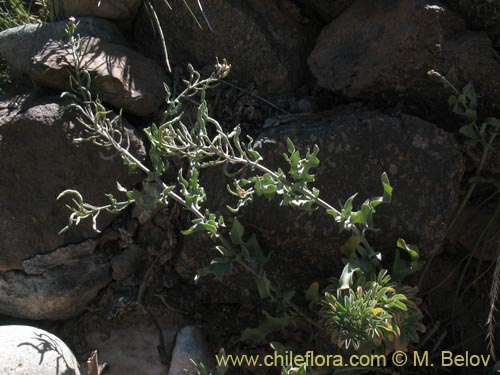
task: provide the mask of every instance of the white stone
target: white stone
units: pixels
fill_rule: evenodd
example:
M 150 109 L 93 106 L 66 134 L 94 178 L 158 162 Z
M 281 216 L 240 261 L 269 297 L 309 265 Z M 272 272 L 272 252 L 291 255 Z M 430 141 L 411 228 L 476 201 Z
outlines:
M 8 326 L 0 326 L 0 374 L 7 375 L 82 375 L 77 360 L 71 351 L 62 340 L 48 332 L 34 327 L 18 325 L 10 325 Z

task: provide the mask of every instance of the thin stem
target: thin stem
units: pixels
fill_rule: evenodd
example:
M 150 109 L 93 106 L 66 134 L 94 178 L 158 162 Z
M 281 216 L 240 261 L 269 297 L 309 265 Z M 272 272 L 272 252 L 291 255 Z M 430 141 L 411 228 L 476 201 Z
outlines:
M 474 177 L 480 177 L 486 161 L 490 150 L 497 135 L 496 133 L 492 133 L 489 140 L 486 144 L 483 150 L 482 156 Z M 477 182 L 473 182 L 470 186 L 459 208 L 455 214 L 451 223 L 449 226 L 449 230 L 452 229 L 467 203 L 475 189 L 478 184 Z
M 454 226 L 460 215 L 463 211 L 465 207 L 473 193 L 478 183 L 474 181 L 470 186 L 465 195 L 462 201 L 451 222 L 446 231 L 449 232 Z M 486 161 L 489 152 L 498 133 L 491 133 L 489 141 L 485 145 L 478 167 L 474 176 L 476 178 L 480 177 Z M 420 288 L 431 265 L 436 255 L 436 251 L 433 251 L 430 256 L 421 275 L 418 285 L 419 289 Z M 470 262 L 468 261 L 465 270 Z

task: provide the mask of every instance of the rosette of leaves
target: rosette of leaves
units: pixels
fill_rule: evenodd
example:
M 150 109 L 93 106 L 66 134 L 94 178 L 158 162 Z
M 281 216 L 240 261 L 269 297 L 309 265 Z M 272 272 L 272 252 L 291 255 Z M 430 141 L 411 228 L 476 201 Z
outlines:
M 425 328 L 421 322 L 422 314 L 418 307 L 420 301 L 416 297 L 416 288 L 412 288 L 392 282 L 386 270 L 381 270 L 375 278 L 366 277 L 360 269 L 349 270 L 350 276 L 350 282 L 348 286 L 343 285 L 342 279 L 331 279 L 332 283 L 326 290 L 324 297 L 321 301 L 320 319 L 332 343 L 347 351 L 355 351 L 359 353 L 387 353 L 395 350 L 406 350 L 411 342 L 419 342 L 418 332 L 424 332 Z

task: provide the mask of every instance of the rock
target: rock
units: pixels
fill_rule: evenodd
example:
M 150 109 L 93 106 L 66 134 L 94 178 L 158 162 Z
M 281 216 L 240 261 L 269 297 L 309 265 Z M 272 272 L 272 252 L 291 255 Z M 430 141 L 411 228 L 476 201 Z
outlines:
M 479 260 L 489 262 L 494 262 L 498 256 L 498 252 L 500 228 L 500 218 L 495 204 L 478 205 L 469 202 L 458 218 L 456 224 L 451 230 L 448 237 L 453 244 L 459 244 L 469 253 Z
M 62 0 L 61 8 L 63 18 L 67 18 L 71 16 L 77 17 L 86 16 L 91 16 L 116 20 L 128 20 L 134 18 L 141 4 L 141 0 L 87 0 L 83 1 L 79 0 Z
M 117 157 L 114 161 L 103 160 L 98 153 L 103 150 L 89 143 L 83 143 L 76 146 L 72 141 L 74 136 L 81 136 L 81 126 L 77 123 L 74 113 L 60 111 L 60 98 L 42 98 L 31 103 L 27 100 L 10 110 L 8 99 L 0 105 L 0 131 L 1 137 L 0 162 L 0 197 L 0 230 L 3 234 L 0 238 L 0 271 L 15 270 L 24 270 L 24 261 L 37 255 L 50 253 L 63 246 L 74 244 L 96 236 L 89 222 L 85 222 L 61 235 L 57 233 L 67 225 L 70 212 L 65 206 L 70 200 L 57 201 L 56 197 L 65 189 L 74 189 L 80 191 L 86 201 L 99 205 L 108 203 L 105 193 L 114 193 L 116 197 L 121 197 L 116 189 L 116 181 L 131 186 L 140 180 L 139 174 L 129 175 L 127 169 Z M 145 155 L 144 144 L 135 132 L 125 123 L 125 129 L 131 140 L 130 151 L 144 161 Z M 98 227 L 104 228 L 111 223 L 114 217 L 110 215 L 101 215 L 98 220 Z
M 134 273 L 137 268 L 144 253 L 143 249 L 140 247 L 132 244 L 121 253 L 115 256 L 111 259 L 112 275 L 113 280 L 123 280 Z
M 336 206 L 355 193 L 359 193 L 355 202 L 358 206 L 367 198 L 381 195 L 380 175 L 386 171 L 394 188 L 393 203 L 376 209 L 375 223 L 382 233 L 368 235 L 376 249 L 384 249 L 390 258 L 398 238 L 402 237 L 408 242 L 419 246 L 423 259 L 441 247 L 450 215 L 456 207 L 464 168 L 463 157 L 453 136 L 439 129 L 432 124 L 411 116 L 392 117 L 379 112 L 359 111 L 343 108 L 333 112 L 279 118 L 267 123 L 275 126 L 264 131 L 257 139 L 262 145 L 264 164 L 275 168 L 279 166 L 286 170 L 282 156 L 286 149 L 286 140 L 289 136 L 301 150 L 316 144 L 320 147 L 319 157 L 321 164 L 317 170 L 315 186 L 321 191 L 321 197 Z M 249 232 L 255 232 L 265 252 L 274 252 L 266 269 L 271 279 L 278 280 L 282 288 L 292 287 L 300 294 L 315 280 L 325 281 L 332 276 L 339 277 L 341 268 L 341 255 L 339 249 L 346 239 L 329 216 L 320 210 L 309 216 L 307 212 L 278 207 L 278 203 L 259 199 L 237 216 Z M 208 252 L 207 248 L 213 248 L 212 242 L 199 234 L 184 237 L 175 269 L 185 280 L 192 280 L 197 270 L 206 265 L 216 256 L 216 251 Z M 238 273 L 222 284 L 209 278 L 201 278 L 197 283 L 215 299 L 229 302 L 251 300 L 252 278 L 242 273 Z M 234 203 L 225 192 L 225 186 L 229 181 L 216 171 L 208 170 L 200 178 L 206 190 L 210 207 L 217 213 L 222 213 L 221 208 Z
M 4 375 L 52 375 L 56 374 L 65 375 L 81 375 L 79 364 L 75 356 L 63 341 L 54 335 L 46 331 L 34 327 L 17 325 L 11 325 L 7 326 L 0 326 L 0 346 L 2 350 L 0 353 L 0 373 Z
M 60 248 L 50 253 L 38 255 L 23 261 L 23 269 L 27 274 L 36 275 L 42 274 L 51 268 L 57 267 L 63 265 L 69 265 L 89 256 L 94 252 L 98 240 L 90 239 L 77 244 L 71 244 Z
M 124 46 L 107 42 L 99 38 L 85 37 L 82 41 L 84 52 L 82 58 L 82 62 L 92 76 L 91 91 L 96 94 L 105 102 L 117 108 L 139 116 L 147 116 L 158 110 L 165 97 L 164 83 L 167 79 L 163 70 L 153 61 Z M 33 59 L 30 74 L 31 78 L 40 85 L 62 90 L 69 90 L 69 67 L 73 65 L 71 54 L 66 48 L 55 42 L 49 42 Z
M 383 0 L 374 2 L 369 0 L 358 0 L 323 30 L 308 61 L 311 70 L 318 80 L 318 84 L 348 98 L 359 98 L 385 104 L 394 104 L 402 101 L 415 107 L 412 112 L 434 121 L 441 126 L 441 122 L 451 121 L 455 131 L 457 124 L 448 107 L 447 101 L 451 92 L 440 83 L 426 74 L 431 69 L 436 69 L 460 89 L 471 81 L 479 94 L 490 100 L 480 100 L 497 112 L 500 108 L 494 99 L 500 95 L 500 65 L 493 55 L 491 43 L 485 34 L 466 31 L 464 22 L 455 14 L 431 1 L 407 0 Z
M 82 312 L 88 303 L 92 301 L 100 290 L 111 281 L 110 274 L 110 266 L 107 256 L 94 252 L 98 240 L 88 240 L 77 244 L 73 244 L 62 247 L 50 253 L 38 255 L 23 261 L 24 272 L 12 271 L 0 274 L 0 312 L 12 316 L 33 319 L 63 319 L 75 316 Z
M 254 82 L 259 90 L 276 93 L 292 90 L 300 85 L 302 79 L 308 70 L 305 61 L 313 41 L 317 34 L 315 26 L 308 24 L 290 0 L 280 0 L 271 2 L 263 0 L 233 1 L 216 0 L 206 4 L 203 10 L 214 32 L 209 30 L 195 0 L 187 1 L 204 29 L 200 29 L 182 1 L 173 1 L 171 11 L 162 0 L 151 1 L 161 22 L 169 52 L 172 60 L 184 66 L 186 62 L 193 63 L 196 68 L 200 69 L 205 66 L 212 66 L 218 58 L 226 58 L 232 65 L 232 72 L 228 78 L 244 86 Z M 139 18 L 134 38 L 136 46 L 149 56 L 154 54 L 162 60 L 160 43 L 153 32 L 148 15 L 144 12 Z
M 309 7 L 315 12 L 322 21 L 328 23 L 336 18 L 351 5 L 356 0 L 299 0 L 299 2 L 302 6 Z
M 0 313 L 15 317 L 38 320 L 43 319 L 66 319 L 74 317 L 83 312 L 88 304 L 96 297 L 97 293 L 111 281 L 109 259 L 103 254 L 97 253 L 74 262 L 49 268 L 40 274 L 32 275 L 17 271 L 8 271 L 0 274 Z
M 108 363 L 109 367 L 108 375 L 138 374 L 143 375 L 167 375 L 167 368 L 168 364 L 163 364 L 157 350 L 159 343 L 159 331 L 155 324 L 150 324 L 146 323 L 151 319 L 147 316 L 142 316 L 141 321 L 134 320 L 133 326 L 121 327 L 113 329 L 108 338 L 104 336 L 102 331 L 92 331 L 85 337 L 90 347 L 98 349 L 100 361 Z M 171 349 L 174 343 L 176 330 L 179 318 L 164 314 L 161 319 L 157 319 L 161 325 L 167 350 Z
M 442 0 L 445 4 L 465 17 L 467 21 L 474 29 L 487 31 L 487 32 L 496 48 L 500 48 L 500 24 L 498 21 L 500 17 L 500 4 L 498 1 L 486 0 Z
M 0 32 L 0 54 L 8 63 L 15 74 L 22 75 L 27 75 L 30 69 L 32 57 L 42 50 L 45 45 L 49 40 L 58 41 L 66 41 L 67 37 L 65 30 L 68 21 L 61 21 L 42 24 L 28 24 L 8 29 L 4 31 Z M 77 32 L 82 36 L 90 36 L 100 38 L 110 43 L 124 45 L 128 44 L 117 26 L 110 22 L 103 19 L 83 17 L 79 19 L 80 23 L 78 27 Z
M 207 369 L 211 368 L 213 361 L 209 348 L 203 333 L 200 329 L 195 326 L 185 326 L 177 333 L 176 340 L 169 369 L 168 375 L 184 375 L 187 373 L 197 373 L 196 366 L 190 361 L 202 362 Z

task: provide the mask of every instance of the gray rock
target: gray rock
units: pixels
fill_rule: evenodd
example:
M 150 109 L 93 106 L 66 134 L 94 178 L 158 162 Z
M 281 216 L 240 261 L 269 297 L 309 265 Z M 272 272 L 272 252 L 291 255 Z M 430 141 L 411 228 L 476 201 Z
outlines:
M 105 18 L 115 20 L 125 20 L 132 19 L 136 14 L 141 4 L 141 0 L 62 0 L 61 5 L 62 17 L 68 17 L 72 16 L 76 17 L 87 16 L 91 16 Z
M 17 271 L 8 271 L 0 274 L 0 313 L 20 318 L 33 319 L 49 319 L 54 320 L 71 318 L 83 312 L 87 305 L 96 297 L 97 293 L 111 281 L 111 273 L 109 261 L 106 255 L 97 253 L 90 256 L 80 258 L 75 262 L 50 268 L 38 275 L 32 275 Z
M 163 363 L 157 349 L 159 342 L 159 331 L 157 325 L 150 322 L 151 318 L 147 314 L 139 315 L 140 311 L 131 311 L 129 315 L 122 316 L 119 322 L 125 322 L 113 329 L 106 338 L 102 331 L 97 329 L 88 333 L 85 338 L 91 348 L 98 348 L 100 360 L 109 364 L 109 370 L 104 373 L 110 375 L 168 375 L 168 364 Z M 158 323 L 161 327 L 168 355 L 174 344 L 175 336 L 179 323 L 182 319 L 177 315 L 170 313 L 163 313 L 157 317 Z
M 442 0 L 445 4 L 465 17 L 468 23 L 475 29 L 488 31 L 487 32 L 496 48 L 500 48 L 500 24 L 499 20 L 500 16 L 500 2 L 491 0 Z
M 0 271 L 15 270 L 24 270 L 24 261 L 37 255 L 46 254 L 69 244 L 74 244 L 96 236 L 89 223 L 85 223 L 66 232 L 62 235 L 57 234 L 68 222 L 69 212 L 65 206 L 70 200 L 57 201 L 56 197 L 65 189 L 78 189 L 87 201 L 98 205 L 108 203 L 105 193 L 113 193 L 119 198 L 116 188 L 116 181 L 130 186 L 140 180 L 139 174 L 129 175 L 127 169 L 117 157 L 111 161 L 102 159 L 99 154 L 103 150 L 89 143 L 85 143 L 75 146 L 72 141 L 74 136 L 81 136 L 81 127 L 77 122 L 74 114 L 61 111 L 59 98 L 43 98 L 31 103 L 27 100 L 18 104 L 17 108 L 9 109 L 8 103 L 1 104 L 0 140 L 0 181 L 0 230 L 3 234 L 0 238 Z M 142 160 L 145 158 L 144 145 L 138 135 L 125 124 L 125 128 L 131 139 L 130 150 Z M 105 228 L 113 219 L 113 215 L 104 215 L 98 219 L 99 228 Z
M 165 72 L 152 60 L 145 57 L 125 46 L 109 43 L 101 39 L 92 37 L 84 37 L 82 41 L 83 49 L 82 62 L 92 76 L 91 91 L 99 96 L 103 102 L 108 103 L 114 107 L 139 116 L 149 115 L 158 110 L 165 97 L 164 83 L 167 79 Z M 58 43 L 50 42 L 33 58 L 33 63 L 30 70 L 30 77 L 37 83 L 43 86 L 63 90 L 70 90 L 69 79 L 70 75 L 69 68 L 73 65 L 72 54 Z
M 63 265 L 68 265 L 74 263 L 91 255 L 94 251 L 97 245 L 97 240 L 92 239 L 76 244 L 71 244 L 60 248 L 50 253 L 37 255 L 32 258 L 23 261 L 23 269 L 27 274 L 36 275 L 42 274 L 51 268 L 57 267 Z
M 321 197 L 336 206 L 355 193 L 359 193 L 355 203 L 359 205 L 367 198 L 381 195 L 380 175 L 386 171 L 394 188 L 393 203 L 379 207 L 374 220 L 381 232 L 368 235 L 371 242 L 390 256 L 399 237 L 419 246 L 424 259 L 441 246 L 450 215 L 456 207 L 464 168 L 463 158 L 455 138 L 432 124 L 411 116 L 392 117 L 378 112 L 363 111 L 357 112 L 347 109 L 340 109 L 330 113 L 279 118 L 273 126 L 258 136 L 262 147 L 265 165 L 286 168 L 282 155 L 286 150 L 286 140 L 289 136 L 301 150 L 318 143 L 321 164 L 317 170 L 315 186 L 321 191 Z M 324 281 L 330 277 L 341 275 L 340 247 L 346 240 L 330 217 L 321 210 L 310 216 L 305 212 L 277 206 L 277 203 L 258 198 L 254 203 L 237 216 L 249 231 L 256 233 L 265 252 L 273 252 L 267 269 L 272 279 L 277 281 L 283 288 L 292 287 L 299 293 L 316 280 Z M 217 251 L 206 251 L 213 246 L 209 239 L 197 234 L 184 238 L 175 268 L 182 277 L 191 280 L 198 269 L 208 264 L 211 258 L 217 257 Z M 197 283 L 216 300 L 241 302 L 251 297 L 252 278 L 241 272 L 227 279 L 222 286 L 209 278 L 201 278 Z M 216 171 L 205 171 L 201 180 L 206 189 L 209 205 L 215 212 L 222 213 L 222 207 L 235 202 L 225 193 L 225 186 L 229 181 Z
M 414 106 L 423 117 L 432 119 L 438 124 L 452 118 L 447 100 L 451 92 L 440 83 L 426 74 L 431 69 L 436 69 L 460 89 L 469 82 L 473 83 L 477 92 L 482 95 L 481 103 L 497 112 L 500 108 L 495 99 L 500 95 L 500 65 L 493 55 L 491 42 L 485 34 L 466 31 L 464 21 L 452 12 L 431 1 L 407 0 L 358 0 L 323 30 L 308 60 L 310 69 L 317 79 L 319 85 L 343 96 L 393 104 L 402 101 Z
M 0 32 L 0 54 L 7 62 L 15 73 L 19 75 L 28 74 L 31 64 L 32 57 L 42 50 L 45 45 L 49 40 L 58 41 L 66 41 L 67 37 L 65 31 L 67 21 L 60 21 L 43 24 L 28 24 L 16 27 Z M 124 37 L 118 28 L 112 23 L 103 19 L 86 17 L 79 19 L 80 23 L 77 32 L 82 36 L 91 36 L 100 38 L 108 42 L 117 44 L 126 45 L 127 43 Z
M 263 0 L 212 1 L 204 6 L 204 12 L 211 25 L 213 32 L 208 29 L 198 8 L 197 1 L 189 0 L 187 2 L 198 18 L 204 30 L 198 27 L 195 21 L 184 5 L 182 1 L 173 1 L 171 11 L 162 0 L 152 1 L 161 22 L 172 60 L 184 66 L 186 62 L 192 63 L 199 69 L 205 66 L 212 66 L 218 58 L 226 58 L 232 65 L 232 72 L 228 78 L 242 85 L 255 83 L 258 89 L 274 93 L 292 90 L 298 86 L 307 71 L 305 61 L 317 33 L 316 27 L 303 18 L 290 0 L 269 1 Z M 146 55 L 158 55 L 161 59 L 161 47 L 151 27 L 151 22 L 144 10 L 144 14 L 139 17 L 134 39 L 138 48 L 144 51 Z
M 46 331 L 30 326 L 11 325 L 9 326 L 0 326 L 0 346 L 2 349 L 0 352 L 0 373 L 5 375 L 81 375 L 79 364 L 75 356 L 63 341 L 54 335 Z
M 184 375 L 187 373 L 196 373 L 196 366 L 190 361 L 202 362 L 207 369 L 211 368 L 213 361 L 213 356 L 211 356 L 209 348 L 203 333 L 200 329 L 195 326 L 185 326 L 177 333 L 175 345 L 173 350 L 168 375 Z
M 298 0 L 302 5 L 306 7 L 310 7 L 317 15 L 322 21 L 329 23 L 337 17 L 351 5 L 356 0 Z
M 112 275 L 113 280 L 122 280 L 126 278 L 135 272 L 138 267 L 142 257 L 144 254 L 144 250 L 140 247 L 133 244 L 128 247 L 122 252 L 111 259 Z

